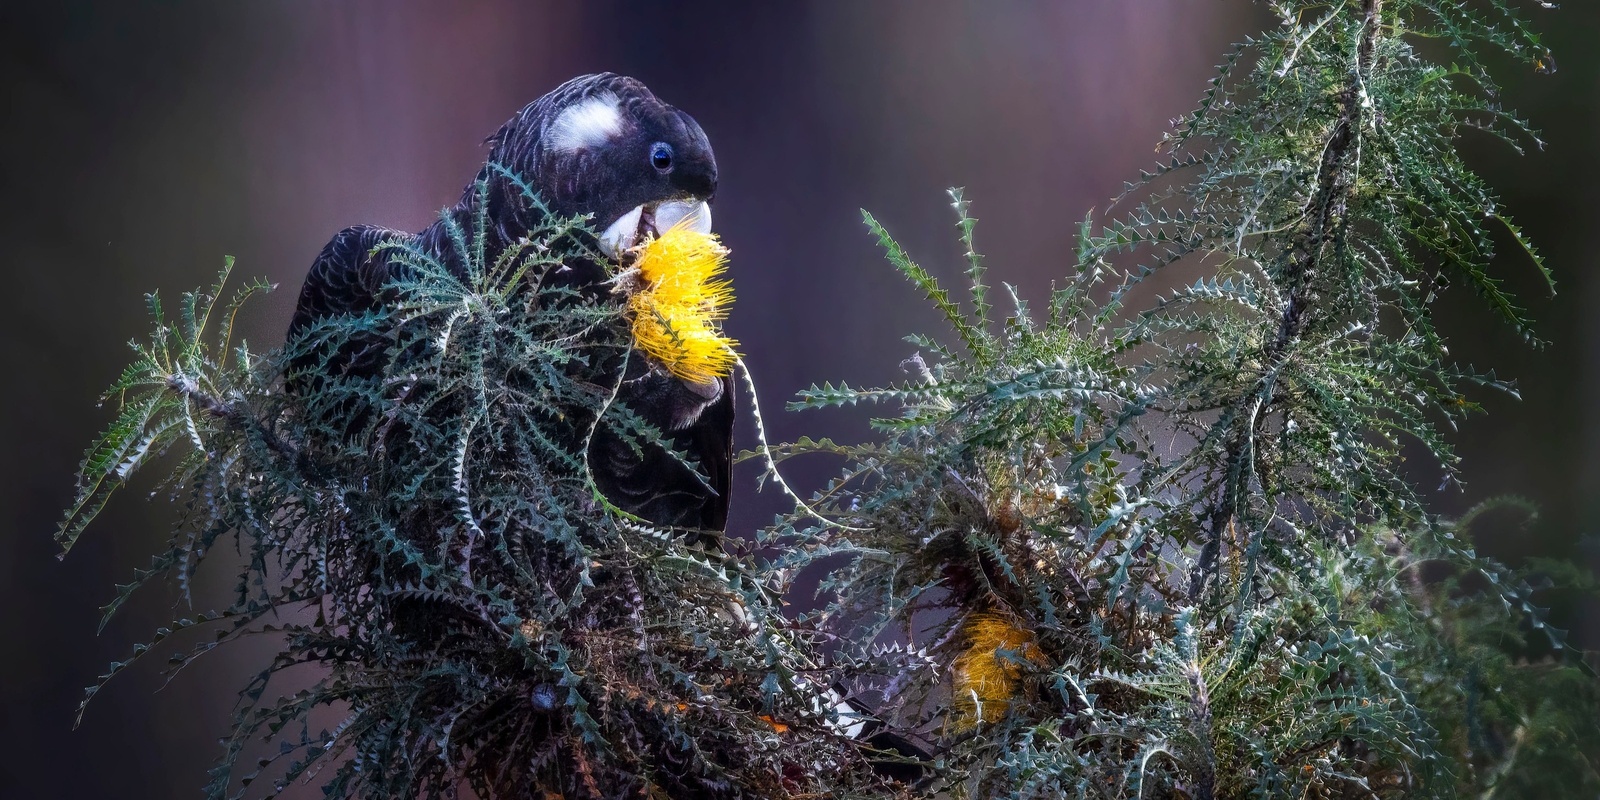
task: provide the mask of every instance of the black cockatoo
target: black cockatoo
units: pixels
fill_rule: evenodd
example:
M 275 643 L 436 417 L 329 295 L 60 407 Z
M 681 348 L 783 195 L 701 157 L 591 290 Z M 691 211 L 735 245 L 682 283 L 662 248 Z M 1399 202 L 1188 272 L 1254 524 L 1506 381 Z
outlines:
M 712 226 L 710 205 L 717 187 L 717 169 L 709 141 L 691 116 L 659 100 L 639 81 L 612 73 L 576 77 L 523 109 L 490 138 L 489 162 L 516 176 L 535 190 L 551 213 L 565 217 L 591 214 L 599 251 L 620 259 L 642 239 L 681 224 L 704 234 Z M 680 379 L 639 353 L 631 359 L 617 399 L 665 435 L 674 449 L 697 461 L 701 477 L 661 447 L 639 452 L 601 425 L 586 453 L 598 487 L 615 505 L 656 525 L 697 531 L 699 543 L 715 544 L 726 525 L 731 468 L 734 391 L 731 376 L 698 383 Z M 289 332 L 291 341 L 323 318 L 361 314 L 382 306 L 398 266 L 378 246 L 402 239 L 463 274 L 447 224 L 442 220 L 415 234 L 364 225 L 341 230 L 323 249 L 306 278 Z M 459 202 L 446 213 L 461 230 L 471 230 L 480 203 L 487 202 L 487 262 L 539 225 L 541 211 L 523 202 L 521 189 L 498 170 L 486 167 L 466 188 Z M 830 692 L 842 715 L 841 732 L 900 758 L 873 761 L 882 774 L 909 782 L 923 774 L 909 759 L 927 759 L 926 752 L 878 722 L 851 722 L 866 713 L 862 705 Z M 382 368 L 388 342 L 375 337 L 364 350 L 358 340 L 333 358 L 291 366 L 291 391 L 305 369 L 330 369 L 371 376 Z M 607 264 L 570 262 L 561 280 L 599 295 L 609 292 Z
M 628 77 L 606 73 L 574 78 L 522 109 L 491 138 L 488 163 L 505 169 L 530 185 L 552 213 L 563 217 L 591 214 L 598 249 L 613 258 L 621 257 L 642 238 L 682 224 L 703 233 L 711 229 L 710 205 L 717 187 L 717 169 L 709 141 L 693 117 L 657 99 L 641 82 Z M 704 481 L 665 449 L 651 448 L 641 455 L 601 425 L 587 453 L 599 489 L 617 506 L 656 525 L 705 531 L 702 541 L 714 541 L 726 524 L 734 410 L 733 386 L 729 376 L 698 384 L 678 379 L 644 357 L 634 357 L 617 399 L 662 432 L 675 448 L 698 462 Z M 323 249 L 306 278 L 289 331 L 291 340 L 321 318 L 367 312 L 382 304 L 395 267 L 377 245 L 404 237 L 454 269 L 463 272 L 442 219 L 415 235 L 366 225 L 341 230 Z M 543 212 L 523 201 L 521 191 L 499 171 L 485 167 L 446 214 L 467 231 L 480 203 L 487 201 L 488 261 L 535 226 Z M 599 294 L 609 273 L 603 264 L 571 263 L 561 277 L 572 286 Z M 375 353 L 353 349 L 320 368 L 375 373 L 382 363 Z M 479 195 L 478 181 L 487 182 L 487 194 Z

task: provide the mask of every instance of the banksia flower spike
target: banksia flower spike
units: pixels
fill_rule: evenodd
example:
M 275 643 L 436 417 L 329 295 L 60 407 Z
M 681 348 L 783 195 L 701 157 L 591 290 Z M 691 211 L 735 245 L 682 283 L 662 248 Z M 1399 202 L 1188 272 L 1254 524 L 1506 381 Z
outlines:
M 719 326 L 733 298 L 731 283 L 717 278 L 724 272 L 728 251 L 713 234 L 699 233 L 681 225 L 672 227 L 639 247 L 635 262 L 636 280 L 628 301 L 635 345 L 680 379 L 701 383 L 729 375 L 736 358 L 736 341 L 724 335 Z
M 974 615 L 962 627 L 965 648 L 953 661 L 953 687 L 954 721 L 956 730 L 967 730 L 977 725 L 996 721 L 1004 715 L 1020 691 L 1024 670 L 1024 661 L 1039 664 L 1044 659 L 1032 633 L 1017 626 L 1006 617 L 986 613 Z

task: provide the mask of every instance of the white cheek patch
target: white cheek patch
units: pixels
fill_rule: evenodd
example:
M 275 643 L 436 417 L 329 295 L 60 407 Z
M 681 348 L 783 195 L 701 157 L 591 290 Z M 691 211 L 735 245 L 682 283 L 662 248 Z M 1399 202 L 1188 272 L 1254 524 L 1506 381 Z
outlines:
M 586 99 L 565 109 L 552 124 L 546 135 L 547 146 L 553 149 L 569 152 L 601 146 L 622 133 L 624 125 L 619 100 L 613 93 L 605 92 Z

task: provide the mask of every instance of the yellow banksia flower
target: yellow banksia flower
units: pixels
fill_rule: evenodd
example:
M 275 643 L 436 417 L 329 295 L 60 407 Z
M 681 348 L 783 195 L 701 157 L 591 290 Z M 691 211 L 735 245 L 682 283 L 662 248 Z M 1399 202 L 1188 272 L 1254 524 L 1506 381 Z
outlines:
M 731 283 L 718 277 L 724 272 L 728 251 L 714 234 L 699 233 L 679 224 L 640 247 L 634 265 L 641 285 L 629 298 L 634 344 L 669 370 L 676 377 L 701 384 L 730 374 L 737 355 L 736 341 L 724 335 L 719 324 L 725 318 L 733 297 Z
M 953 683 L 954 727 L 959 730 L 998 720 L 1005 714 L 1020 689 L 1023 667 L 1018 660 L 1041 664 L 1044 656 L 1031 632 L 1019 628 L 1008 618 L 995 614 L 976 614 L 962 624 L 963 651 L 953 660 Z

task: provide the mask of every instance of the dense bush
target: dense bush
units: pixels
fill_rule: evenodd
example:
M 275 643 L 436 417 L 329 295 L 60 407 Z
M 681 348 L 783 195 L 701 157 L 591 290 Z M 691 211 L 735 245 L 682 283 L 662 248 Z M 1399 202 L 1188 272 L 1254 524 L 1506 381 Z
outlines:
M 970 290 L 955 300 L 868 214 L 888 258 L 948 319 L 953 337 L 916 336 L 905 382 L 874 390 L 824 384 L 802 393 L 795 408 L 879 403 L 878 440 L 852 446 L 809 439 L 756 449 L 772 478 L 787 457 L 824 452 L 844 462 L 838 477 L 733 554 L 639 523 L 598 492 L 584 456 L 597 429 L 650 449 L 666 443 L 615 397 L 619 363 L 638 357 L 627 308 L 541 280 L 569 258 L 596 258 L 581 220 L 559 220 L 502 253 L 485 252 L 481 231 L 455 231 L 467 281 L 406 243 L 390 245 L 408 266 L 388 308 L 327 322 L 270 354 L 229 343 L 236 301 L 221 304 L 222 287 L 186 296 L 176 323 L 163 319 L 112 393 L 123 413 L 89 453 L 60 538 L 69 547 L 117 487 L 164 452 L 177 454 L 169 483 L 182 511 L 170 549 L 117 596 L 156 576 L 189 581 L 201 559 L 231 539 L 245 556 L 232 605 L 157 631 L 156 642 L 201 625 L 221 631 L 175 662 L 255 631 L 281 639 L 281 654 L 248 688 L 210 795 L 222 798 L 262 774 L 276 788 L 320 772 L 328 795 L 370 797 L 582 797 L 1591 797 L 1600 791 L 1600 684 L 1536 605 L 1534 582 L 1592 591 L 1593 580 L 1565 564 L 1534 563 L 1525 577 L 1474 553 L 1471 523 L 1432 515 L 1400 462 L 1425 450 L 1452 476 L 1457 464 L 1444 432 L 1476 410 L 1475 392 L 1512 390 L 1510 384 L 1450 361 L 1430 308 L 1445 284 L 1465 284 L 1529 338 L 1530 324 L 1491 272 L 1498 245 L 1545 267 L 1455 147 L 1464 129 L 1487 131 L 1518 147 L 1538 139 L 1501 104 L 1484 52 L 1546 71 L 1553 63 L 1507 0 L 1468 4 L 1422 0 L 1268 3 L 1283 24 L 1231 51 L 1197 109 L 1165 141 L 1167 160 L 1124 192 L 1120 216 L 1083 222 L 1069 274 L 1035 310 L 1009 285 L 999 314 L 966 199 L 952 191 Z M 893 753 L 857 744 L 841 693 L 907 746 Z M 805 568 L 823 576 L 821 610 L 786 618 L 781 603 Z M 365 378 L 318 367 L 352 346 L 376 347 L 385 369 Z M 282 756 L 243 776 L 234 770 L 253 736 L 280 742 Z M 311 689 L 275 692 L 273 676 L 304 663 L 321 667 Z M 1418 52 L 1423 41 L 1448 47 L 1448 66 Z M 320 707 L 341 720 L 323 731 L 308 724 Z

